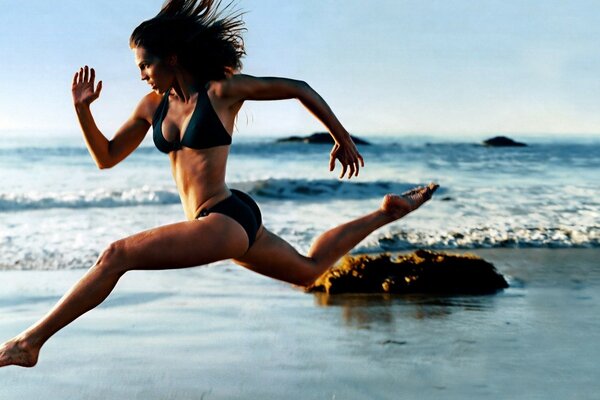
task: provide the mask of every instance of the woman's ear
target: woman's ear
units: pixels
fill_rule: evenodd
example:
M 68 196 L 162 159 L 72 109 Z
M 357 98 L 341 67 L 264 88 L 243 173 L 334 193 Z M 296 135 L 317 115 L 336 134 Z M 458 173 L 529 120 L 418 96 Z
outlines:
M 168 56 L 166 61 L 169 66 L 174 67 L 178 65 L 178 58 L 176 54 L 173 54 Z

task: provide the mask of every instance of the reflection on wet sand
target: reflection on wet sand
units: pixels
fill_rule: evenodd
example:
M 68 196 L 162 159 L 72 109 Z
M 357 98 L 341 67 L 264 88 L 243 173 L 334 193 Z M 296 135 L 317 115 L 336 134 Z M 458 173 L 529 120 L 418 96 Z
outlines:
M 490 295 L 474 296 L 441 296 L 413 294 L 409 295 L 381 294 L 340 294 L 314 293 L 316 305 L 323 307 L 337 307 L 341 308 L 344 321 L 349 326 L 368 329 L 371 324 L 384 325 L 393 325 L 397 319 L 410 318 L 419 320 L 432 319 L 443 319 L 458 311 L 477 312 L 490 310 L 494 303 L 494 297 Z

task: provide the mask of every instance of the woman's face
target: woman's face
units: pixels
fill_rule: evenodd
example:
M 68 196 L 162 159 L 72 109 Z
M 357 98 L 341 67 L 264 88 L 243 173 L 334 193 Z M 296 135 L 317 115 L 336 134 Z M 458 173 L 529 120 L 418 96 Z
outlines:
M 173 68 L 165 61 L 151 54 L 143 47 L 140 46 L 133 49 L 135 56 L 135 61 L 140 69 L 141 75 L 141 79 L 147 82 L 152 88 L 152 90 L 160 94 L 165 93 L 172 85 L 174 77 Z

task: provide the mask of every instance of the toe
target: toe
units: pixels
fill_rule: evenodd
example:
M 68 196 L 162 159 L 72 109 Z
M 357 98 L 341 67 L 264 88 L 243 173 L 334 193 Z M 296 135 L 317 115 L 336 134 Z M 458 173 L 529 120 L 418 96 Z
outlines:
M 400 195 L 404 197 L 412 195 L 416 193 L 420 193 L 423 188 L 422 186 L 417 186 L 403 193 Z
M 438 189 L 439 185 L 438 185 L 434 183 L 430 183 L 424 190 L 424 195 L 428 198 L 426 199 L 430 199 L 435 191 Z

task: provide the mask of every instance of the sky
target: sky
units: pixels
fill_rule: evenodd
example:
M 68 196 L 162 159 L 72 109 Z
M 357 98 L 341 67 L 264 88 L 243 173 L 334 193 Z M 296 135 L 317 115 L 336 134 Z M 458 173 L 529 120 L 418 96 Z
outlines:
M 598 49 L 600 1 L 511 0 L 413 0 L 238 0 L 238 7 L 245 11 L 247 54 L 242 72 L 258 76 L 280 76 L 304 80 L 322 95 L 350 133 L 361 135 L 489 135 L 493 134 L 600 135 L 600 54 Z M 91 106 L 100 129 L 109 137 L 128 117 L 139 100 L 150 89 L 141 79 L 128 43 L 130 32 L 142 21 L 156 15 L 163 1 L 149 0 L 63 0 L 52 2 L 41 0 L 0 0 L 0 131 L 26 131 L 53 135 L 78 131 L 69 87 L 75 70 L 85 64 L 95 67 L 104 87 L 100 98 Z M 273 102 L 246 102 L 238 117 L 237 131 L 243 134 L 275 136 L 310 133 L 324 129 L 296 100 Z

